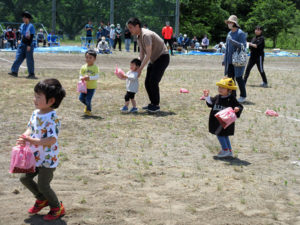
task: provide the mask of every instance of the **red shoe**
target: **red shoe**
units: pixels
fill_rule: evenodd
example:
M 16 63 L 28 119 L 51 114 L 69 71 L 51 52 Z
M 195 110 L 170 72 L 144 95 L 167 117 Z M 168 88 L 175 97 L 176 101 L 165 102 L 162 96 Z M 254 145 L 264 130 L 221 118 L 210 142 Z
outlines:
M 60 207 L 55 208 L 51 208 L 48 214 L 43 217 L 43 219 L 48 221 L 55 220 L 65 215 L 65 210 L 63 205 L 61 201 Z
M 48 200 L 36 200 L 36 201 L 33 207 L 28 210 L 29 213 L 31 214 L 35 214 L 37 213 L 45 207 L 49 206 L 48 205 Z

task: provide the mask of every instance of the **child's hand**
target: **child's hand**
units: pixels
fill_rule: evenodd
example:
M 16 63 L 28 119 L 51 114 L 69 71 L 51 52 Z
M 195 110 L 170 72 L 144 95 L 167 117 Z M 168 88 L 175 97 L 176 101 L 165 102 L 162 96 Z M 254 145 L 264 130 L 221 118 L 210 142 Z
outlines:
M 203 95 L 206 97 L 210 96 L 209 95 L 209 90 L 205 89 L 204 91 L 203 89 Z
M 234 110 L 235 113 L 237 113 L 241 110 L 237 107 L 235 107 Z
M 89 80 L 89 76 L 87 75 L 85 75 L 82 79 L 82 80 L 87 81 Z
M 22 137 L 21 135 L 17 140 L 16 143 L 16 145 L 21 146 L 25 146 L 26 142 Z
M 16 144 L 21 146 L 25 146 L 26 144 L 27 141 L 28 143 L 30 137 L 23 134 L 24 135 L 22 135 L 17 139 L 17 143 Z

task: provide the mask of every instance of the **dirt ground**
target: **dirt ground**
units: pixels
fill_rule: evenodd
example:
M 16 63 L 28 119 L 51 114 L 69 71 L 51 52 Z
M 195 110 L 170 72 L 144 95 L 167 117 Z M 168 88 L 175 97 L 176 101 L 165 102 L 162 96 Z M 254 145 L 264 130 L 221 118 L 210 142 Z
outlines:
M 216 81 L 223 77 L 222 57 L 212 56 L 176 56 L 171 58 L 171 63 L 161 83 L 161 111 L 156 116 L 141 112 L 136 115 L 121 115 L 119 109 L 122 105 L 125 92 L 125 82 L 116 78 L 113 73 L 116 63 L 126 71 L 129 67 L 129 62 L 135 55 L 131 53 L 118 53 L 98 56 L 97 63 L 101 71 L 99 85 L 93 100 L 94 118 L 83 118 L 83 107 L 76 92 L 76 84 L 80 67 L 84 62 L 84 56 L 80 54 L 35 54 L 36 75 L 41 79 L 52 77 L 59 79 L 68 93 L 57 113 L 61 120 L 62 127 L 59 139 L 60 147 L 60 165 L 56 171 L 52 186 L 65 206 L 67 214 L 61 219 L 52 223 L 43 222 L 42 215 L 46 214 L 48 209 L 44 209 L 39 215 L 29 216 L 26 211 L 35 201 L 30 192 L 21 185 L 18 174 L 9 174 L 10 151 L 18 136 L 25 131 L 27 122 L 34 108 L 33 99 L 33 88 L 37 81 L 24 79 L 27 69 L 21 68 L 19 78 L 12 78 L 7 75 L 15 55 L 7 53 L 0 53 L 0 155 L 0 225 L 42 224 L 95 225 L 223 225 L 300 224 L 300 167 L 290 162 L 300 160 L 300 58 L 266 58 L 265 69 L 271 87 L 266 89 L 258 87 L 261 81 L 257 68 L 253 68 L 247 85 L 248 97 L 245 109 L 237 123 L 235 136 L 231 138 L 235 156 L 234 160 L 217 160 L 213 158 L 220 148 L 216 137 L 208 133 L 208 121 L 209 109 L 204 102 L 199 100 L 204 88 L 210 88 L 212 95 L 217 94 Z M 136 97 L 139 109 L 149 102 L 143 85 L 145 73 L 141 78 L 140 90 Z M 272 109 L 278 112 L 282 117 L 272 118 L 264 115 L 265 109 Z M 190 94 L 179 94 L 179 88 L 188 88 Z

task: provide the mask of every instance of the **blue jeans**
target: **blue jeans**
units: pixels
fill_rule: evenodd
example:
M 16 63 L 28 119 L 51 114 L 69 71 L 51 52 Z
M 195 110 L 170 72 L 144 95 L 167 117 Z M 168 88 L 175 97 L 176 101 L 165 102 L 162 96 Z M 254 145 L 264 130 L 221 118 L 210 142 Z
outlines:
M 131 39 L 125 39 L 125 48 L 128 53 L 130 50 Z
M 218 139 L 221 145 L 223 150 L 232 150 L 231 145 L 229 138 L 229 136 L 217 136 Z
M 86 105 L 88 111 L 91 111 L 92 110 L 91 105 L 91 101 L 95 92 L 95 89 L 87 89 L 87 94 L 81 93 L 80 94 L 79 99 L 82 103 Z
M 34 61 L 33 54 L 34 48 L 32 45 L 30 51 L 27 51 L 27 45 L 21 43 L 18 47 L 16 54 L 16 58 L 11 68 L 11 71 L 15 73 L 18 73 L 19 69 L 25 58 L 27 63 L 28 71 L 30 75 L 34 74 Z
M 111 50 L 114 46 L 114 39 L 109 38 L 111 39 L 109 39 L 110 48 Z

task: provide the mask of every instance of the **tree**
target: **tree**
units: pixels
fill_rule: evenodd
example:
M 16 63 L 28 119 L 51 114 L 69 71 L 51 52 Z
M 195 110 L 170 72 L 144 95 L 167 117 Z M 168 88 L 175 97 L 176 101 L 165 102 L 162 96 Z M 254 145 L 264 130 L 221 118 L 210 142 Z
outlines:
M 264 32 L 265 36 L 270 37 L 273 42 L 273 48 L 276 47 L 277 38 L 280 32 L 286 32 L 294 26 L 295 20 L 294 22 L 295 16 L 297 11 L 294 3 L 288 0 L 260 0 L 254 4 L 253 11 L 249 14 L 249 18 L 246 23 L 246 27 L 247 31 L 252 32 L 256 25 L 260 25 L 264 27 Z
M 206 34 L 215 41 L 219 41 L 223 40 L 226 36 L 227 31 L 225 26 L 224 21 L 230 14 L 221 8 L 221 0 L 209 1 L 211 0 L 190 0 L 181 4 L 180 30 L 185 33 L 189 35 L 190 37 L 195 36 L 200 37 Z

